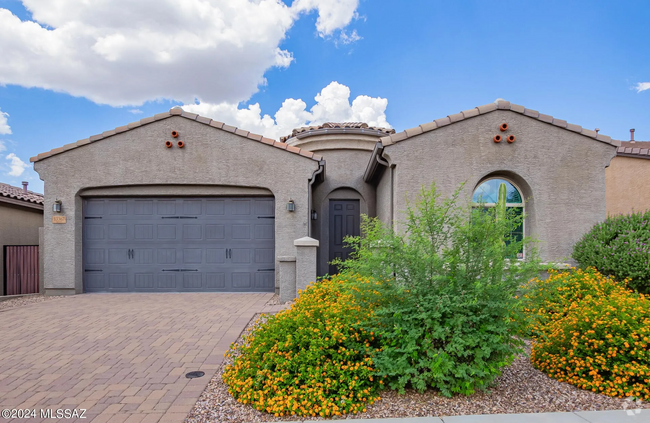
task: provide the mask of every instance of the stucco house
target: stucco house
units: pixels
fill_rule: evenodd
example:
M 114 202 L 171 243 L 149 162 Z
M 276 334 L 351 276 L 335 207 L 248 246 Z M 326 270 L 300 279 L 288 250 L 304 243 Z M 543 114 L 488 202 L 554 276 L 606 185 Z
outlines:
M 508 205 L 528 215 L 520 231 L 538 238 L 543 261 L 566 261 L 574 242 L 595 223 L 605 218 L 605 171 L 621 143 L 606 136 L 503 100 L 447 116 L 399 133 L 361 123 L 327 124 L 298 129 L 278 142 L 177 108 L 32 157 L 45 188 L 45 291 L 49 294 L 71 294 L 84 292 L 249 291 L 278 292 L 283 300 L 294 298 L 297 291 L 320 275 L 337 271 L 327 263 L 348 253 L 341 242 L 346 234 L 359 234 L 360 213 L 376 216 L 388 224 L 398 222 L 408 200 L 413 201 L 422 186 L 435 182 L 445 196 L 465 182 L 463 196 L 468 202 L 481 196 L 489 207 L 500 182 L 508 184 Z
M 0 183 L 0 248 L 0 296 L 34 293 L 39 291 L 39 263 L 38 247 L 40 243 L 39 234 L 39 228 L 43 228 L 43 195 L 28 190 L 28 182 L 23 182 L 23 187 L 16 187 L 8 184 Z
M 634 129 L 630 129 L 630 141 L 623 141 L 617 150 L 617 154 L 606 171 L 606 193 L 607 215 L 626 214 L 650 210 L 650 141 L 634 141 Z

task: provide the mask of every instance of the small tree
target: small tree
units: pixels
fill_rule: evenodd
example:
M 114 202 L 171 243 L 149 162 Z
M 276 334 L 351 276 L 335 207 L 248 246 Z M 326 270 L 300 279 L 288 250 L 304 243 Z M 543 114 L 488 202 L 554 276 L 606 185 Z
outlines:
M 346 273 L 372 277 L 383 282 L 371 290 L 361 290 L 361 299 L 380 305 L 366 325 L 366 329 L 378 332 L 386 347 L 375 357 L 380 376 L 388 376 L 389 387 L 403 391 L 408 385 L 420 391 L 430 387 L 438 388 L 445 395 L 456 393 L 470 394 L 487 386 L 500 372 L 500 368 L 509 363 L 521 344 L 514 336 L 519 330 L 519 321 L 513 318 L 519 308 L 515 293 L 518 287 L 535 275 L 539 267 L 536 252 L 529 239 L 518 240 L 510 234 L 523 218 L 510 211 L 499 212 L 500 208 L 464 207 L 459 205 L 460 186 L 450 198 L 441 199 L 434 184 L 428 189 L 423 187 L 415 205 L 408 205 L 402 232 L 397 232 L 373 218 L 363 217 L 361 237 L 352 237 L 346 241 L 354 250 L 350 260 L 335 263 Z M 511 260 L 521 249 L 527 243 L 527 256 L 525 260 Z

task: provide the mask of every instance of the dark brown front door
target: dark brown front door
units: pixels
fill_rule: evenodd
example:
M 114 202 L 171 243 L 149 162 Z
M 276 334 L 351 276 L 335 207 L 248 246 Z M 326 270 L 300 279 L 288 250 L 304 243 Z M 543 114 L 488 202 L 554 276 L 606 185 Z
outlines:
M 359 200 L 330 200 L 329 209 L 329 262 L 336 258 L 340 258 L 345 261 L 352 250 L 343 243 L 346 236 L 360 236 L 360 209 Z M 337 266 L 329 265 L 329 275 L 338 273 Z

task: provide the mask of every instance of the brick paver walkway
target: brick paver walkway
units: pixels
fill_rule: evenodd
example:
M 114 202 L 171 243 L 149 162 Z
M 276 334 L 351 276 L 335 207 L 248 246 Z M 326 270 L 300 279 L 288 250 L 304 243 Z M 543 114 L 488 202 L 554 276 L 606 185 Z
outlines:
M 255 313 L 272 309 L 264 306 L 272 294 L 217 294 L 211 293 L 139 294 L 86 294 L 0 311 L 0 408 L 61 409 L 87 409 L 85 422 L 182 422 L 195 403 L 220 364 L 231 342 L 235 341 Z M 185 373 L 193 370 L 205 371 L 205 377 L 187 380 Z

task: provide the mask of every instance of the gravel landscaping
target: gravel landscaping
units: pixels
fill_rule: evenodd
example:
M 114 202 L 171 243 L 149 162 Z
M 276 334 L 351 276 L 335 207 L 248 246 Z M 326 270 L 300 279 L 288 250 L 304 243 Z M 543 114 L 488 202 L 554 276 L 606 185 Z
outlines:
M 56 296 L 34 295 L 29 295 L 27 296 L 19 297 L 17 298 L 0 302 L 0 311 L 3 311 L 7 309 L 28 305 L 58 299 L 64 298 L 66 296 Z
M 559 412 L 623 409 L 627 401 L 579 389 L 574 386 L 551 379 L 541 372 L 533 368 L 528 358 L 531 344 L 527 344 L 525 353 L 518 357 L 511 366 L 504 369 L 495 386 L 488 392 L 469 396 L 443 397 L 433 390 L 420 394 L 414 391 L 408 391 L 403 395 L 387 390 L 382 393 L 381 401 L 367 407 L 367 413 L 343 416 L 348 419 L 441 416 L 485 414 Z M 222 380 L 223 366 L 231 363 L 233 358 L 226 358 L 222 366 L 216 373 L 186 419 L 185 423 L 224 422 L 272 422 L 301 420 L 305 418 L 290 417 L 277 417 L 257 411 L 249 405 L 240 404 L 228 394 L 227 387 Z M 251 330 L 258 315 L 251 320 L 245 331 Z M 639 408 L 650 408 L 650 404 L 642 403 Z M 328 420 L 323 418 L 313 418 L 313 420 Z M 241 336 L 237 342 L 242 343 Z

